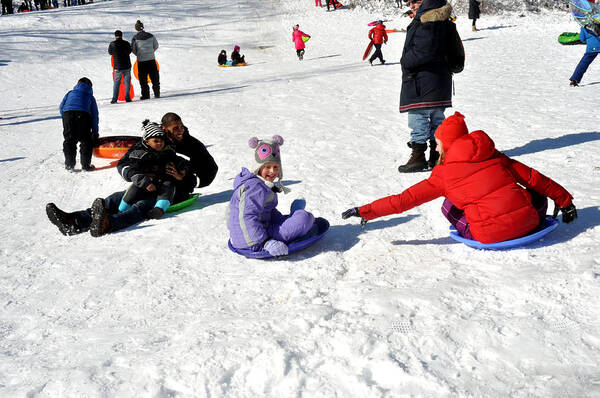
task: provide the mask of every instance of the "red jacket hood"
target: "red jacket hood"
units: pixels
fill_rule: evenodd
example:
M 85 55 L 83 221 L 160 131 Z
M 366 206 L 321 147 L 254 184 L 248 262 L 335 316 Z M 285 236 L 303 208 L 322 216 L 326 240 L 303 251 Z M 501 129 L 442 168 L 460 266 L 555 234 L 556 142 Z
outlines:
M 444 157 L 444 163 L 446 164 L 458 162 L 479 162 L 487 160 L 494 156 L 495 150 L 495 145 L 492 139 L 484 132 L 480 130 L 476 130 L 455 140 L 450 147 Z

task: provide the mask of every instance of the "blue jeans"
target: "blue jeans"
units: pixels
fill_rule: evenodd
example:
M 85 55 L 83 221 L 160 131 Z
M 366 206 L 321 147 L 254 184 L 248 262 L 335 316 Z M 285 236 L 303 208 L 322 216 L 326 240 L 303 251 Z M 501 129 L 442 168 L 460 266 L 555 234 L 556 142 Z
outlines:
M 125 97 L 126 100 L 131 100 L 130 96 L 131 74 L 131 69 L 126 69 L 124 70 L 115 70 L 113 89 L 113 93 L 112 102 L 117 101 L 119 94 L 119 90 L 121 82 L 122 77 L 124 77 Z
M 153 208 L 156 201 L 156 196 L 152 195 L 137 201 L 127 210 L 123 212 L 119 212 L 118 207 L 126 191 L 120 191 L 112 194 L 105 198 L 105 203 L 110 221 L 110 231 L 113 232 L 130 226 L 140 222 L 146 219 L 146 213 Z M 88 230 L 92 220 L 91 209 L 76 211 L 74 215 L 81 231 L 84 232 Z
M 412 110 L 408 112 L 408 126 L 411 130 L 411 142 L 416 143 L 425 144 L 430 140 L 434 140 L 434 134 L 437 128 L 445 118 L 444 112 L 445 108 L 439 107 L 433 108 Z
M 592 61 L 595 59 L 599 52 L 586 52 L 578 64 L 573 74 L 569 80 L 579 83 L 587 70 Z

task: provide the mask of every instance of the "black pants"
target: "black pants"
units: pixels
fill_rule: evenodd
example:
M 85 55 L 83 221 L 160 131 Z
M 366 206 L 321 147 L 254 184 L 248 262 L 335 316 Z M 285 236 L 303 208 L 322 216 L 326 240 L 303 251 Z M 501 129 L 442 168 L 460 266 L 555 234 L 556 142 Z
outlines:
M 64 139 L 63 146 L 63 151 L 65 158 L 65 166 L 71 168 L 75 166 L 76 158 L 77 143 L 80 142 L 80 160 L 82 167 L 89 167 L 91 162 L 92 153 L 94 144 L 94 137 L 92 131 L 92 123 L 90 114 L 83 111 L 65 111 L 62 118 L 63 124 L 63 135 Z
M 156 98 L 160 97 L 160 91 L 159 72 L 156 66 L 156 62 L 154 59 L 149 61 L 138 62 L 138 72 L 139 80 L 141 88 L 141 98 L 146 99 L 150 98 L 148 80 L 148 75 L 152 83 L 152 87 L 154 94 Z
M 12 0 L 2 0 L 2 14 L 13 14 Z
M 379 58 L 380 62 L 382 63 L 384 62 L 381 50 L 382 44 L 374 44 L 375 50 L 371 57 L 370 56 L 369 62 L 371 62 L 377 58 Z
M 141 188 L 133 184 L 129 187 L 123 196 L 123 201 L 128 204 L 131 205 L 141 200 L 143 200 L 149 197 L 155 197 L 156 201 L 161 200 L 167 200 L 172 203 L 175 195 L 175 184 L 169 180 L 154 183 L 157 189 L 155 192 L 148 192 L 145 188 Z
M 302 59 L 305 52 L 305 49 L 297 49 L 296 51 L 297 53 L 297 57 L 298 55 L 299 59 Z

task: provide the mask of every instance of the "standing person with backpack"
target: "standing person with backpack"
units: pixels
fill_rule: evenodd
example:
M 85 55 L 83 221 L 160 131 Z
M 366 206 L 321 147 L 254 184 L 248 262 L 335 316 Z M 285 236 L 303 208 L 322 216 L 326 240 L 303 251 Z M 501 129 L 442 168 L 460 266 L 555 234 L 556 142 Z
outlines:
M 155 50 L 158 49 L 159 45 L 155 37 L 151 34 L 145 31 L 143 23 L 138 19 L 135 24 L 135 28 L 138 33 L 133 37 L 131 42 L 132 52 L 137 56 L 138 68 L 138 74 L 141 90 L 141 100 L 150 99 L 148 80 L 148 75 L 150 78 L 155 98 L 160 98 L 160 91 L 159 72 L 156 64 L 155 55 Z
M 475 0 L 469 0 L 469 4 L 468 17 L 470 19 L 472 19 L 472 31 L 475 32 L 479 30 L 476 27 L 476 20 L 480 18 L 480 7 L 481 1 Z
M 114 32 L 115 40 L 110 43 L 108 49 L 108 53 L 113 57 L 114 65 L 114 75 L 113 94 L 111 104 L 117 103 L 121 81 L 124 78 L 125 96 L 126 102 L 131 102 L 130 94 L 131 80 L 131 68 L 130 55 L 132 51 L 131 46 L 128 41 L 122 40 L 122 33 L 119 29 Z
M 385 26 L 381 20 L 378 20 L 376 26 L 369 31 L 368 37 L 372 40 L 375 47 L 375 50 L 372 56 L 370 57 L 369 62 L 372 66 L 372 62 L 377 58 L 379 58 L 381 64 L 385 64 L 381 50 L 382 44 L 387 43 L 388 39 Z
M 448 37 L 456 27 L 449 20 L 452 10 L 451 5 L 444 0 L 410 0 L 410 9 L 416 15 L 407 28 L 406 38 L 401 59 L 402 73 L 402 81 L 399 111 L 408 113 L 408 125 L 411 130 L 411 137 L 408 145 L 412 150 L 410 158 L 406 164 L 399 166 L 398 171 L 402 173 L 416 172 L 434 168 L 438 158 L 434 133 L 445 117 L 444 109 L 452 106 L 452 74 L 448 62 Z M 430 145 L 429 160 L 425 155 L 428 140 Z

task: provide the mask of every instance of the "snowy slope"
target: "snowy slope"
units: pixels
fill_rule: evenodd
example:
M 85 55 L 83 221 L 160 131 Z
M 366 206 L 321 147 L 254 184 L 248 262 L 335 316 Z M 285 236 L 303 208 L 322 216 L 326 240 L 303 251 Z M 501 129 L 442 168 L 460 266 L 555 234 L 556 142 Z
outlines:
M 371 67 L 360 59 L 367 42 L 367 23 L 379 17 L 358 9 L 330 12 L 312 7 L 312 1 L 204 0 L 115 0 L 91 5 L 0 17 L 0 174 L 5 198 L 0 224 L 0 396 L 55 397 L 292 397 L 444 397 L 449 396 L 600 397 L 600 215 L 598 99 L 600 92 L 600 62 L 591 65 L 580 88 L 568 88 L 568 78 L 583 52 L 583 46 L 562 47 L 555 42 L 558 33 L 579 29 L 566 13 L 481 18 L 481 32 L 473 33 L 464 14 L 457 21 L 468 57 L 465 71 L 455 77 L 454 109 L 465 113 L 470 129 L 483 129 L 493 137 L 499 149 L 549 175 L 574 194 L 580 218 L 573 224 L 562 226 L 537 245 L 506 252 L 477 252 L 449 239 L 447 223 L 439 211 L 441 199 L 399 215 L 371 222 L 365 229 L 340 219 L 341 211 L 405 189 L 427 174 L 399 175 L 395 169 L 409 157 L 407 118 L 397 112 L 401 72 L 398 62 L 405 36 L 394 32 L 383 50 L 387 65 Z M 208 145 L 220 168 L 216 179 L 192 209 L 100 238 L 62 236 L 45 216 L 44 205 L 51 201 L 68 211 L 88 207 L 94 199 L 128 186 L 113 169 L 71 174 L 63 169 L 61 121 L 57 109 L 62 97 L 82 75 L 91 78 L 99 105 L 101 135 L 138 134 L 142 119 L 158 120 L 167 110 L 180 114 L 193 135 Z M 251 160 L 248 137 L 282 134 L 285 179 L 293 192 L 279 199 L 283 212 L 295 198 L 305 197 L 308 210 L 331 221 L 330 233 L 315 246 L 280 261 L 247 260 L 228 251 L 224 216 L 232 187 L 232 177 Z M 107 48 L 117 28 L 130 40 L 136 18 L 160 41 L 162 99 L 111 105 L 111 74 Z M 238 43 L 251 65 L 245 68 L 216 68 L 216 58 L 221 47 L 229 51 Z M 291 40 L 291 26 L 296 23 L 311 36 L 304 61 L 298 62 Z M 409 21 L 394 16 L 388 27 L 404 27 Z

